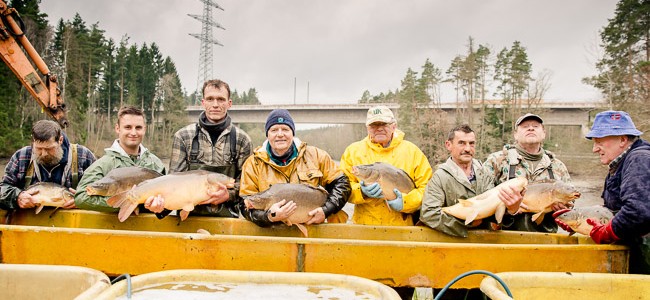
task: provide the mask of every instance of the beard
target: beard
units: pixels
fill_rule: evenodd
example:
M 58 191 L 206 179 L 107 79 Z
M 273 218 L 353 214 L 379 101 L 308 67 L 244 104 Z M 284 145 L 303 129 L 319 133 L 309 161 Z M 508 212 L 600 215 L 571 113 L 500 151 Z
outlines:
M 51 155 L 47 154 L 43 155 L 37 155 L 35 156 L 35 160 L 37 163 L 46 167 L 52 167 L 58 164 L 61 160 L 63 156 L 63 151 L 62 147 L 58 146 L 57 148 L 56 146 L 54 153 Z

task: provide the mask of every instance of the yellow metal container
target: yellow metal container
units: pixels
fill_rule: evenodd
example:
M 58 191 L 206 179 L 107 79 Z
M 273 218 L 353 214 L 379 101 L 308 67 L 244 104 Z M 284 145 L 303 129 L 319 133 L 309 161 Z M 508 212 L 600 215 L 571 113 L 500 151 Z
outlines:
M 17 264 L 0 264 L 0 299 L 40 300 L 49 299 L 55 300 L 74 299 L 82 300 L 85 299 L 93 299 L 111 285 L 109 279 L 103 272 L 83 267 L 71 266 L 43 265 Z
M 511 232 L 473 232 L 468 239 L 437 238 L 440 234 L 425 227 L 391 227 L 325 224 L 316 226 L 325 236 L 332 234 L 327 230 L 338 232 L 347 238 L 325 238 L 316 233 L 308 238 L 280 236 L 213 234 L 117 230 L 11 225 L 0 225 L 0 263 L 60 264 L 83 266 L 102 271 L 112 277 L 126 273 L 134 275 L 173 269 L 200 269 L 330 273 L 352 275 L 370 279 L 392 286 L 432 287 L 441 288 L 460 273 L 480 269 L 493 272 L 530 271 L 627 273 L 628 248 L 620 245 L 602 245 L 583 243 L 580 239 L 554 234 Z M 455 288 L 478 287 L 481 279 L 474 276 L 454 284 Z M 232 219 L 226 223 L 252 230 L 250 221 Z M 381 240 L 382 232 L 395 240 Z M 358 239 L 352 239 L 349 232 L 356 232 Z
M 131 294 L 134 298 L 163 299 L 259 299 L 271 300 L 276 299 L 381 299 L 401 299 L 392 288 L 374 281 L 354 276 L 334 274 L 283 272 L 194 270 L 171 270 L 144 274 L 130 278 Z M 122 280 L 100 294 L 95 298 L 99 300 L 126 299 L 129 284 L 128 280 Z
M 491 299 L 498 300 L 524 299 L 528 300 L 545 299 L 561 299 L 582 300 L 605 299 L 619 300 L 640 299 L 650 299 L 650 275 L 611 274 L 591 273 L 547 272 L 505 272 L 495 274 L 502 279 L 511 291 L 513 299 L 507 295 L 499 282 L 491 277 L 485 277 L 480 284 L 480 290 Z

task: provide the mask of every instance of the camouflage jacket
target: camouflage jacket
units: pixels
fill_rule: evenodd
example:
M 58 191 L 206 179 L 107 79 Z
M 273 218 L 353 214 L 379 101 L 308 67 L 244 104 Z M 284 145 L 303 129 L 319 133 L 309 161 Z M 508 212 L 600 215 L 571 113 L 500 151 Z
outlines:
M 513 165 L 515 169 L 515 177 L 525 176 L 531 182 L 540 181 L 550 179 L 560 180 L 564 182 L 570 182 L 570 175 L 564 163 L 557 159 L 553 153 L 546 150 L 541 160 L 533 170 L 529 165 L 517 151 L 514 145 L 505 145 L 503 150 L 490 154 L 483 165 L 484 173 L 490 176 L 495 186 L 509 179 L 510 166 Z M 540 225 L 535 224 L 531 219 L 532 214 L 526 213 L 513 216 L 508 215 L 504 216 L 503 225 L 503 229 L 523 231 L 557 232 L 557 225 L 554 221 L 551 214 L 546 214 L 543 221 Z

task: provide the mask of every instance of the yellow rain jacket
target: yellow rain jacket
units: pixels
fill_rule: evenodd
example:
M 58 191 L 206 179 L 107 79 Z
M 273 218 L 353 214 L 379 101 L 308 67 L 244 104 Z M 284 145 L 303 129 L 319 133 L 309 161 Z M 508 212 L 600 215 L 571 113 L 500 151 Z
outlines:
M 369 137 L 348 146 L 342 156 L 340 163 L 340 167 L 350 180 L 352 191 L 348 202 L 355 204 L 353 222 L 357 224 L 374 225 L 414 225 L 411 214 L 420 208 L 426 186 L 432 175 L 432 169 L 426 157 L 416 145 L 404 139 L 404 132 L 397 130 L 393 133 L 393 138 L 389 147 L 383 148 L 380 144 L 372 143 Z M 364 197 L 360 189 L 360 182 L 351 172 L 353 166 L 373 163 L 376 162 L 385 162 L 404 170 L 414 181 L 416 188 L 407 194 L 403 194 L 404 205 L 401 212 L 391 210 L 384 199 L 368 198 Z
M 350 187 L 348 179 L 327 152 L 319 148 L 302 143 L 298 138 L 294 138 L 294 143 L 297 147 L 298 156 L 285 166 L 279 166 L 272 162 L 266 150 L 268 141 L 264 142 L 262 146 L 255 149 L 254 153 L 247 159 L 243 166 L 240 184 L 240 196 L 246 196 L 267 190 L 272 184 L 281 183 L 297 183 L 308 184 L 315 187 L 320 186 L 324 187 L 329 193 L 326 204 L 322 207 L 329 223 L 345 223 L 347 219 L 347 214 L 341 210 L 347 201 L 350 191 Z M 271 225 L 267 217 L 249 212 L 241 206 L 241 213 L 248 219 L 261 226 L 267 226 Z

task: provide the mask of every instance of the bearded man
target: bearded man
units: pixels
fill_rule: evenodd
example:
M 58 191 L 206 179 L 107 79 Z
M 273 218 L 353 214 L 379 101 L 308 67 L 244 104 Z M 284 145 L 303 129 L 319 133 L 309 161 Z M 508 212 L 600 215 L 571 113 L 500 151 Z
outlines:
M 18 208 L 31 208 L 37 206 L 30 192 L 25 191 L 30 185 L 40 182 L 51 182 L 67 187 L 74 193 L 77 185 L 84 172 L 95 160 L 94 154 L 86 147 L 70 143 L 58 123 L 48 120 L 41 120 L 32 125 L 32 145 L 24 147 L 15 152 L 7 164 L 0 188 L 0 208 L 7 210 L 14 210 Z M 63 208 L 75 208 L 74 198 L 64 204 Z

